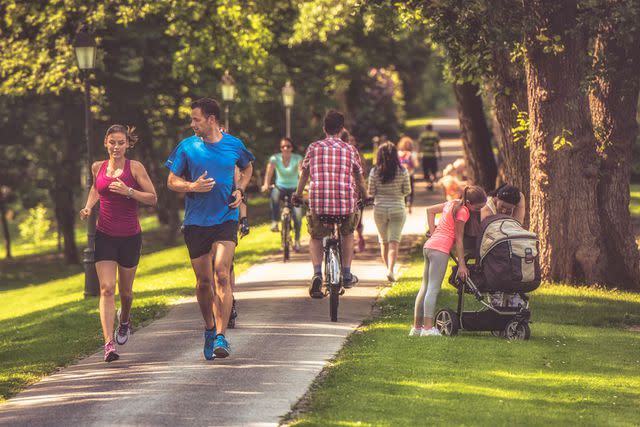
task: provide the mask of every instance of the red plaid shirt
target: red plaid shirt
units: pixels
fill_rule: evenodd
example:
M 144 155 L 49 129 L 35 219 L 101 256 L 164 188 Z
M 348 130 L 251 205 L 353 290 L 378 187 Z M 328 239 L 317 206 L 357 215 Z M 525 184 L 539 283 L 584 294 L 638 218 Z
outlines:
M 357 187 L 352 173 L 362 174 L 362 165 L 356 148 L 336 137 L 331 136 L 323 140 L 313 142 L 308 148 L 302 164 L 302 168 L 308 168 L 310 172 L 310 187 L 309 192 L 310 208 L 313 213 L 319 215 L 348 215 L 355 212 L 357 200 Z

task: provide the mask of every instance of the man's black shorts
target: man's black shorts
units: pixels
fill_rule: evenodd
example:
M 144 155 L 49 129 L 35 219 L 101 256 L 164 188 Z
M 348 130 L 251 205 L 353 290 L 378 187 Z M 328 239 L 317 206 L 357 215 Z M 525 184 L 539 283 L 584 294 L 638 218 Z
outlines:
M 184 228 L 184 237 L 189 253 L 190 259 L 195 259 L 209 253 L 214 242 L 223 241 L 229 241 L 237 245 L 237 238 L 238 222 L 231 220 L 218 225 L 208 226 L 186 225 Z
M 427 175 L 430 173 L 434 175 L 434 176 L 437 174 L 438 170 L 438 162 L 437 158 L 433 157 L 423 157 L 422 161 L 423 171 L 424 174 Z
M 141 233 L 131 236 L 112 236 L 97 230 L 95 237 L 95 249 L 94 258 L 96 262 L 101 261 L 116 261 L 121 267 L 130 268 L 137 266 L 139 262 L 142 245 Z

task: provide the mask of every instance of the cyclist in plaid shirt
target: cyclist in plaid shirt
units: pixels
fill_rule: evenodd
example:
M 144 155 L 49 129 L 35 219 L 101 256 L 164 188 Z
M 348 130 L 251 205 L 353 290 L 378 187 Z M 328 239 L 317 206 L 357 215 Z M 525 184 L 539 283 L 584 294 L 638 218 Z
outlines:
M 354 245 L 353 232 L 359 221 L 358 196 L 367 197 L 362 167 L 356 148 L 340 139 L 340 135 L 344 128 L 344 117 L 341 113 L 332 110 L 327 113 L 324 120 L 325 139 L 310 144 L 302 164 L 302 171 L 297 190 L 293 198 L 300 201 L 306 182 L 310 179 L 309 197 L 310 201 L 310 211 L 307 215 L 308 230 L 311 237 L 310 250 L 314 273 L 309 291 L 311 297 L 320 299 L 324 296 L 321 290 L 322 282 L 322 263 L 323 255 L 322 238 L 331 234 L 331 229 L 320 222 L 320 216 L 339 216 L 344 218 L 341 223 L 344 288 L 350 288 L 357 282 L 357 278 L 350 271 Z

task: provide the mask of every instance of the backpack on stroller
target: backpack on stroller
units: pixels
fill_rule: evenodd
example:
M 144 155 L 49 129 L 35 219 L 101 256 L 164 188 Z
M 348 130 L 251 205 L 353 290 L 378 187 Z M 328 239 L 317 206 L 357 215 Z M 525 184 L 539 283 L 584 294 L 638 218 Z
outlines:
M 523 228 L 519 222 L 507 215 L 494 215 L 485 219 L 480 225 L 481 232 L 477 240 L 475 253 L 466 258 L 465 263 L 475 260 L 475 264 L 468 265 L 470 276 L 463 282 L 457 276 L 457 266 L 454 266 L 448 282 L 458 289 L 458 305 L 457 310 L 447 308 L 437 311 L 434 323 L 443 335 L 456 335 L 460 329 L 474 331 L 490 331 L 497 336 L 503 336 L 510 340 L 519 339 L 529 339 L 530 335 L 529 319 L 530 315 L 527 293 L 537 289 L 540 283 L 539 244 L 536 234 Z M 464 293 L 473 294 L 483 307 L 476 311 L 464 311 Z M 490 298 L 497 293 L 515 295 L 520 298 L 509 298 L 507 304 L 497 304 Z

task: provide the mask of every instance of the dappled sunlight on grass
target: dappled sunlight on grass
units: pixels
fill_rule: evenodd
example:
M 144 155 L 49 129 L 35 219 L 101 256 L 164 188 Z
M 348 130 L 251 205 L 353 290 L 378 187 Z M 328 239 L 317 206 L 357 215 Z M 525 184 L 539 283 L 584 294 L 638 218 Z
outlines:
M 512 342 L 493 337 L 487 332 L 462 332 L 455 338 L 408 337 L 413 315 L 414 299 L 420 284 L 423 265 L 421 257 L 416 256 L 400 280 L 379 303 L 380 315 L 353 335 L 310 398 L 310 410 L 301 414 L 293 425 L 335 425 L 346 422 L 380 425 L 406 426 L 441 424 L 464 425 L 634 425 L 640 400 L 640 334 L 626 329 L 628 323 L 639 323 L 640 295 L 627 292 L 546 284 L 531 295 L 532 335 L 529 341 Z M 444 283 L 437 307 L 456 307 L 456 289 Z M 466 300 L 470 304 L 474 297 L 468 296 Z
M 76 267 L 56 269 L 56 260 L 40 263 L 29 275 L 20 276 L 14 269 L 10 285 L 0 287 L 0 297 L 3 307 L 0 313 L 0 402 L 59 366 L 65 365 L 75 358 L 96 351 L 102 342 L 98 312 L 98 297 L 84 299 L 84 274 Z M 134 286 L 134 301 L 132 311 L 134 330 L 166 312 L 170 306 L 186 296 L 195 295 L 195 280 L 185 244 L 162 249 L 154 248 L 151 253 L 144 247 Z M 250 235 L 240 241 L 236 253 L 236 275 L 250 266 L 279 249 L 279 239 L 270 232 L 267 225 L 253 226 Z M 29 264 L 18 264 L 16 268 L 31 268 Z M 7 270 L 0 272 L 0 277 L 5 277 Z M 52 270 L 56 271 L 52 279 Z

